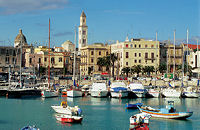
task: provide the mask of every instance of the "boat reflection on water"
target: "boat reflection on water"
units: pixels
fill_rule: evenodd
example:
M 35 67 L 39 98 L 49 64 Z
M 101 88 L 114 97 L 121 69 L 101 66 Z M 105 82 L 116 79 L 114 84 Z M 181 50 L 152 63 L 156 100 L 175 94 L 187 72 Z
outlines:
M 83 118 L 82 116 L 71 115 L 65 114 L 56 114 L 54 115 L 57 120 L 58 121 L 62 124 L 69 123 L 75 123 L 76 125 L 76 123 L 80 124 L 82 122 Z
M 120 98 L 111 98 L 110 102 L 111 102 L 112 105 L 121 105 L 122 103 L 122 99 Z

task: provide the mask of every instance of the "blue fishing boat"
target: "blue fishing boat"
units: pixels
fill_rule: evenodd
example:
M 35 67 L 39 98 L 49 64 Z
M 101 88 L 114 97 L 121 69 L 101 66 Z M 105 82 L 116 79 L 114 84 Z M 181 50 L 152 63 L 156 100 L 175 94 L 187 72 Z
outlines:
M 140 107 L 138 105 L 138 110 L 139 108 L 140 112 L 149 114 L 153 117 L 161 118 L 174 119 L 185 119 L 191 116 L 192 116 L 193 112 L 177 112 L 175 108 L 174 107 L 174 101 L 168 101 L 168 106 L 167 104 L 166 108 L 156 109 L 148 106 L 144 106 Z
M 127 109 L 138 109 L 137 105 L 138 106 L 140 107 L 144 104 L 142 103 L 130 104 L 128 103 L 125 105 Z

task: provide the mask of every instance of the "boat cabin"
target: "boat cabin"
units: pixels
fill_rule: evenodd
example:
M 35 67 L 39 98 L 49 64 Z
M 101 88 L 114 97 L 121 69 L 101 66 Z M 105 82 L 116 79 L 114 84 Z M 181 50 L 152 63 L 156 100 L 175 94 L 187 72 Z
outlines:
M 171 113 L 175 112 L 176 111 L 174 107 L 174 101 L 168 101 L 168 106 L 167 104 L 166 109 L 168 109 L 168 112 Z

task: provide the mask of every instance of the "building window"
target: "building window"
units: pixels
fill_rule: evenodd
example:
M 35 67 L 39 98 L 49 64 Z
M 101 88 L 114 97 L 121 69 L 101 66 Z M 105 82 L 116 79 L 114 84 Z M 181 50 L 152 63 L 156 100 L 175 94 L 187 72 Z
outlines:
M 151 48 L 154 48 L 154 45 L 151 45 Z
M 51 59 L 51 63 L 54 64 L 55 62 L 55 60 L 53 56 Z
M 130 44 L 131 48 L 133 47 L 132 43 L 131 46 Z
M 99 55 L 101 55 L 101 51 L 99 51 Z
M 129 55 L 127 51 L 126 54 L 126 58 L 129 58 Z
M 5 61 L 8 65 L 9 63 L 9 57 L 6 57 Z
M 45 57 L 44 59 L 45 63 L 47 61 L 47 57 Z
M 152 60 L 152 63 L 154 63 L 154 60 Z
M 135 63 L 137 63 L 137 60 L 135 60 Z
M 149 47 L 147 46 L 149 45 L 145 45 L 145 48 Z
M 141 63 L 141 60 L 139 60 L 139 63 Z
M 86 44 L 86 39 L 83 39 L 83 44 Z
M 154 53 L 151 53 L 151 57 L 153 60 L 154 56 Z
M 41 62 L 41 58 L 38 59 L 39 65 Z
M 148 58 L 148 53 L 145 53 L 145 58 Z
M 141 48 L 141 45 L 139 45 L 139 48 Z
M 137 57 L 137 53 L 135 53 L 135 57 Z
M 137 47 L 136 43 L 135 45 L 135 49 Z
M 106 53 L 106 57 L 108 54 L 108 50 Z
M 62 62 L 62 58 L 60 56 L 59 61 L 60 62 Z
M 141 57 L 141 53 L 139 53 L 139 57 Z
M 32 58 L 29 58 L 29 62 L 31 65 L 32 61 Z
M 93 63 L 93 57 L 91 60 L 91 63 Z
M 98 71 L 101 71 L 101 67 L 100 68 L 99 66 Z
M 15 58 L 12 58 L 12 61 L 14 65 L 15 63 Z
M 126 62 L 127 67 L 128 66 L 128 62 Z
M 126 48 L 128 48 L 128 44 L 126 44 Z
M 93 53 L 95 52 L 91 51 L 91 55 L 95 54 Z
M 83 31 L 83 35 L 86 35 L 86 31 Z

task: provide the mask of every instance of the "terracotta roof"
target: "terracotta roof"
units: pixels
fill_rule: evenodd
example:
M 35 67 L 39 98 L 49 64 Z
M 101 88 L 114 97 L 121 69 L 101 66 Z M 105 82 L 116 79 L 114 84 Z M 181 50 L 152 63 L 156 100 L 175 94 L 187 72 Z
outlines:
M 188 47 L 191 49 L 197 49 L 197 45 L 192 44 L 188 44 Z M 187 44 L 185 44 L 183 45 L 187 47 Z M 199 50 L 200 49 L 200 45 L 198 45 Z

